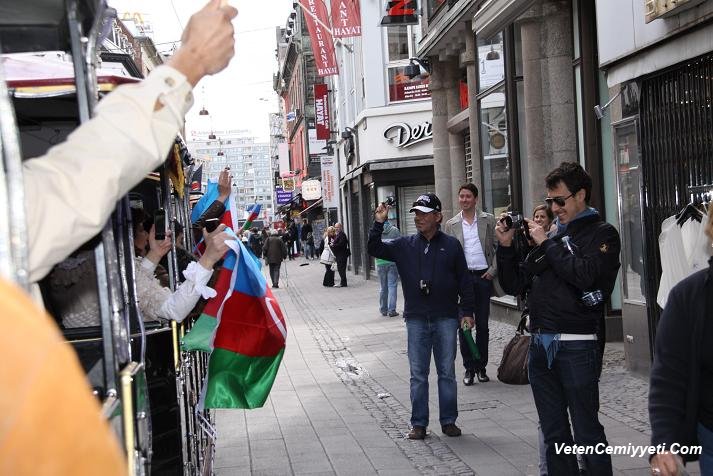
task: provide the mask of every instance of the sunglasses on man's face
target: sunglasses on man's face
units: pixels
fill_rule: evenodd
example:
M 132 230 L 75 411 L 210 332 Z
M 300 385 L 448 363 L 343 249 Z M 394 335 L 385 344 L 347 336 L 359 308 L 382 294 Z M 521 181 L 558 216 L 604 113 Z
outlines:
M 553 203 L 557 205 L 559 207 L 564 207 L 566 203 L 566 200 L 574 196 L 574 193 L 571 193 L 571 194 L 565 197 L 560 196 L 554 197 L 549 197 L 545 198 L 545 203 L 546 201 L 547 206 L 551 208 Z

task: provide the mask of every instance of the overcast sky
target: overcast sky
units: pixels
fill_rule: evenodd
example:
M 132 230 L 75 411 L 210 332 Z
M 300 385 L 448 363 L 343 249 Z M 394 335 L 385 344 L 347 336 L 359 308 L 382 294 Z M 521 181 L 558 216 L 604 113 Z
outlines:
M 203 79 L 194 90 L 195 103 L 186 120 L 186 133 L 190 138 L 190 131 L 212 129 L 216 130 L 237 129 L 248 129 L 262 141 L 268 141 L 269 135 L 268 114 L 278 110 L 277 98 L 272 88 L 272 76 L 277 67 L 275 55 L 275 27 L 285 24 L 292 7 L 292 0 L 228 0 L 240 11 L 234 22 L 236 33 L 236 53 L 229 67 L 218 75 Z M 201 8 L 206 2 L 193 0 L 108 0 L 110 5 L 118 10 L 120 19 L 123 12 L 141 13 L 146 21 L 152 24 L 154 31 L 154 41 L 160 51 L 170 50 L 172 44 L 162 44 L 180 39 L 182 28 L 188 21 L 192 13 Z M 199 116 L 198 112 L 204 105 L 211 116 Z

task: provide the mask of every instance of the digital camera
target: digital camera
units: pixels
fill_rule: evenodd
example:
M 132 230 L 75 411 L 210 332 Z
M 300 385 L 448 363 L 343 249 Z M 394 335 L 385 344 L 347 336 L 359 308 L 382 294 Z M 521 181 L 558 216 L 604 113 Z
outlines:
M 390 207 L 394 207 L 396 204 L 396 198 L 393 196 L 387 196 L 384 203 L 388 206 Z
M 507 229 L 506 231 L 511 229 L 515 229 L 517 230 L 522 228 L 525 224 L 523 215 L 519 212 L 513 211 L 511 212 L 507 212 L 507 215 L 503 217 L 502 221 L 506 225 Z
M 419 289 L 422 295 L 427 296 L 429 296 L 431 292 L 431 281 L 423 279 L 419 281 Z

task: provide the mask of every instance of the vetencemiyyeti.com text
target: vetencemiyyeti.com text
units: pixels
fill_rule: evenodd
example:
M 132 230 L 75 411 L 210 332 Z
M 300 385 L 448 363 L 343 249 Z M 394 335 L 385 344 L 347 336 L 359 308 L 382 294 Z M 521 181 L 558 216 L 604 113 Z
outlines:
M 594 454 L 599 455 L 605 454 L 612 455 L 628 455 L 632 457 L 642 457 L 667 452 L 682 455 L 702 455 L 702 446 L 686 446 L 675 443 L 669 447 L 663 443 L 655 446 L 637 445 L 632 444 L 624 445 L 616 445 L 612 446 L 602 443 L 595 445 L 568 445 L 564 443 L 555 443 L 555 450 L 557 454 L 590 455 Z

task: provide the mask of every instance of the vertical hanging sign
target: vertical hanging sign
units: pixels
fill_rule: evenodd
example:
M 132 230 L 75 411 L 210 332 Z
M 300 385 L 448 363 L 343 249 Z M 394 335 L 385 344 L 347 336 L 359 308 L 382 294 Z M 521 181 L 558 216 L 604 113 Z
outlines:
M 357 37 L 361 35 L 360 7 L 359 0 L 331 0 L 331 11 L 333 36 L 339 38 Z
M 330 136 L 330 121 L 328 103 L 328 86 L 325 84 L 314 84 L 315 111 L 316 137 L 319 140 L 329 140 Z
M 419 23 L 418 17 L 416 15 L 416 0 L 391 0 L 387 2 L 386 10 L 387 14 L 382 19 L 381 26 L 406 25 Z
M 317 69 L 318 75 L 322 77 L 339 74 L 335 55 L 333 39 L 329 26 L 330 20 L 324 0 L 299 0 L 299 4 L 303 8 L 305 18 L 310 36 Z

